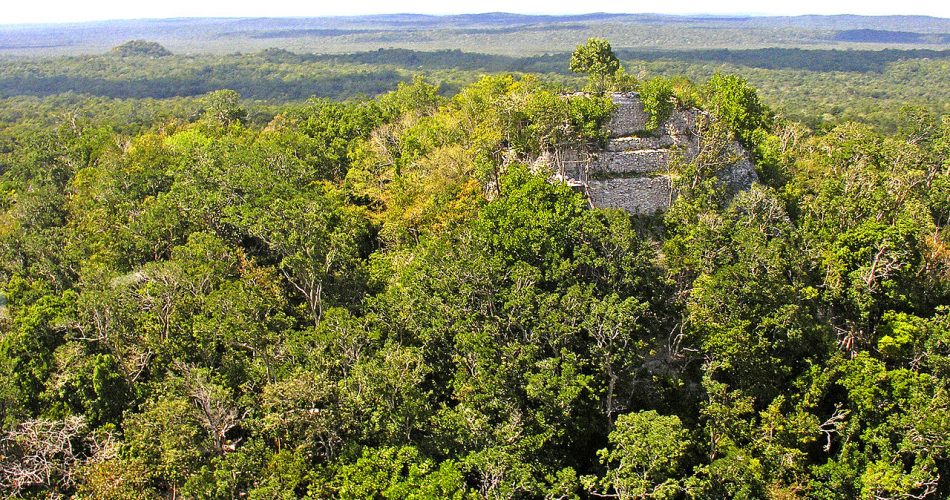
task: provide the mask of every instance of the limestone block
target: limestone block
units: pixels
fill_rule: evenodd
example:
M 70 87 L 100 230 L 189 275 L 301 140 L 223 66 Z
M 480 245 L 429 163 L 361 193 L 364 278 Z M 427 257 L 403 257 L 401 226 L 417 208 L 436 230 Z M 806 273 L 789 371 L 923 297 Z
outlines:
M 675 145 L 671 136 L 666 134 L 656 137 L 625 137 L 610 139 L 605 149 L 609 152 L 617 152 L 639 150 L 669 148 Z
M 618 107 L 608 125 L 608 129 L 610 133 L 610 137 L 622 137 L 634 135 L 644 130 L 648 119 L 648 116 L 640 99 L 638 94 L 634 93 L 615 93 L 610 95 L 612 102 Z
M 564 148 L 556 152 L 551 152 L 545 151 L 535 159 L 531 164 L 531 168 L 533 172 L 540 172 L 547 170 L 566 178 L 580 179 L 584 176 L 588 163 L 588 156 L 570 148 Z
M 698 116 L 703 113 L 696 110 L 675 110 L 661 128 L 663 132 L 663 136 L 668 137 L 673 146 L 681 148 L 685 151 L 686 155 L 691 157 L 698 153 L 700 142 L 700 138 L 697 131 L 696 121 Z
M 635 214 L 653 214 L 669 207 L 670 197 L 670 186 L 669 179 L 664 176 L 644 176 L 640 177 L 618 178 L 606 180 L 592 180 L 588 182 L 587 192 L 593 206 L 607 208 L 619 208 Z
M 592 162 L 589 174 L 591 178 L 599 178 L 636 173 L 649 173 L 661 171 L 665 171 L 669 162 L 670 149 L 645 149 L 639 150 L 613 152 L 607 151 L 600 153 L 597 157 L 596 161 Z

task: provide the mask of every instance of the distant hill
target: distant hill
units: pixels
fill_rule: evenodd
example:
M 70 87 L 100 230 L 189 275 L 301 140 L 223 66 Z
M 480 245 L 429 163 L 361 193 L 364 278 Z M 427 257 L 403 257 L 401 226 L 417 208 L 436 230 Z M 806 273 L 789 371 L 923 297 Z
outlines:
M 124 57 L 136 56 L 157 57 L 163 57 L 172 55 L 173 54 L 160 44 L 156 42 L 152 42 L 144 40 L 131 40 L 113 48 L 112 52 L 117 55 Z

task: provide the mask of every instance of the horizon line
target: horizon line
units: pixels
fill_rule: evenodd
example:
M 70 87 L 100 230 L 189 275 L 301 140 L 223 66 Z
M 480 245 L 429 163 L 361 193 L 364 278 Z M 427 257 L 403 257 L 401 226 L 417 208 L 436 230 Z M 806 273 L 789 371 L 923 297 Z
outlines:
M 447 18 L 469 16 L 502 15 L 530 17 L 573 17 L 602 15 L 609 16 L 655 16 L 679 18 L 766 18 L 841 17 L 846 16 L 872 18 L 884 18 L 905 17 L 926 18 L 950 21 L 950 17 L 945 17 L 927 14 L 864 14 L 848 13 L 826 14 L 802 14 L 786 15 L 750 12 L 718 13 L 701 12 L 672 14 L 657 12 L 608 12 L 604 11 L 554 14 L 546 13 L 528 13 L 497 11 L 444 14 L 436 14 L 420 12 L 403 12 L 360 14 L 241 16 L 187 16 L 108 18 L 67 21 L 46 21 L 0 22 L 0 27 L 34 27 L 64 25 L 74 25 L 121 22 L 160 21 L 234 20 L 275 19 L 351 19 L 396 16 L 419 16 L 435 18 Z

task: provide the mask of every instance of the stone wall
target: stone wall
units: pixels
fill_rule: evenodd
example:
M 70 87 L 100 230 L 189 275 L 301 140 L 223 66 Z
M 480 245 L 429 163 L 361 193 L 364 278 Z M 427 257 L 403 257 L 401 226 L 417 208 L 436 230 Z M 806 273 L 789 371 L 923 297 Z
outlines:
M 640 213 L 651 214 L 669 207 L 671 193 L 669 177 L 661 175 L 647 176 L 614 178 L 605 180 L 588 180 L 586 187 L 586 192 L 593 206 L 604 208 L 620 208 L 632 213 Z
M 669 161 L 670 149 L 637 149 L 628 151 L 604 151 L 599 153 L 593 162 L 589 177 L 605 179 L 616 176 L 625 176 L 629 174 L 647 174 L 665 171 Z
M 611 139 L 605 148 L 605 151 L 612 152 L 618 152 L 647 149 L 660 149 L 664 148 L 668 149 L 674 145 L 674 141 L 670 135 L 664 134 L 657 137 L 624 137 Z
M 595 207 L 621 208 L 632 213 L 652 214 L 666 209 L 674 197 L 668 172 L 673 153 L 682 154 L 686 160 L 692 159 L 699 151 L 701 138 L 697 130 L 697 119 L 706 113 L 695 109 L 677 110 L 653 133 L 647 133 L 645 127 L 649 118 L 637 93 L 617 93 L 610 96 L 618 108 L 608 125 L 610 140 L 602 150 L 584 152 L 564 150 L 542 156 L 537 162 L 554 167 L 558 178 L 583 191 Z M 733 146 L 738 161 L 721 169 L 716 175 L 731 193 L 748 188 L 757 178 L 747 154 L 737 142 Z
M 634 135 L 645 129 L 646 123 L 649 117 L 645 111 L 643 104 L 638 95 L 634 93 L 615 93 L 610 96 L 613 103 L 617 106 L 617 110 L 608 125 L 610 136 L 616 138 Z

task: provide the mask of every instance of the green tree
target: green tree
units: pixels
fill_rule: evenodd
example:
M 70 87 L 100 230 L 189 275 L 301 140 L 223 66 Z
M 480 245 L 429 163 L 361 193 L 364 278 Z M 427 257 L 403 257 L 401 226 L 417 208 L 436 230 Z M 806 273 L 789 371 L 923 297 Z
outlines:
M 705 83 L 701 90 L 704 106 L 719 119 L 724 121 L 733 132 L 738 140 L 754 155 L 760 159 L 764 156 L 758 150 L 769 131 L 772 121 L 771 111 L 760 101 L 757 91 L 741 76 L 716 73 Z
M 240 105 L 240 94 L 234 90 L 226 89 L 213 91 L 209 93 L 201 100 L 204 108 L 203 115 L 209 122 L 222 127 L 226 127 L 234 123 L 242 123 L 247 117 L 247 111 Z
M 287 280 L 303 299 L 308 314 L 314 325 L 318 324 L 327 305 L 358 305 L 365 287 L 363 274 L 369 229 L 363 210 L 343 202 L 343 194 L 329 186 L 324 189 L 314 189 L 305 195 L 300 194 L 288 199 L 266 199 L 267 206 L 238 206 L 228 210 L 228 219 L 253 236 L 261 239 L 280 260 L 279 267 Z
M 668 119 L 674 108 L 673 98 L 674 93 L 671 79 L 660 77 L 654 77 L 644 82 L 640 87 L 640 98 L 643 103 L 645 111 L 649 117 L 645 127 L 649 131 L 653 131 L 660 127 Z
M 397 448 L 365 449 L 355 463 L 343 465 L 338 471 L 332 483 L 337 495 L 346 498 L 421 499 L 431 498 L 460 499 L 474 497 L 467 490 L 462 473 L 457 464 L 452 461 L 438 463 L 421 455 L 417 449 L 408 446 Z
M 662 416 L 653 411 L 623 414 L 617 419 L 615 429 L 609 434 L 610 448 L 598 451 L 601 462 L 609 468 L 603 478 L 591 476 L 584 478 L 587 487 L 598 495 L 614 496 L 621 499 L 656 498 L 671 498 L 681 489 L 675 477 L 680 473 L 679 467 L 689 446 L 688 434 L 677 416 Z
M 621 68 L 620 61 L 613 52 L 608 40 L 600 38 L 589 38 L 586 43 L 577 47 L 570 58 L 569 70 L 576 73 L 585 73 L 589 75 L 588 90 L 599 95 L 603 94 L 607 89 L 608 82 Z

